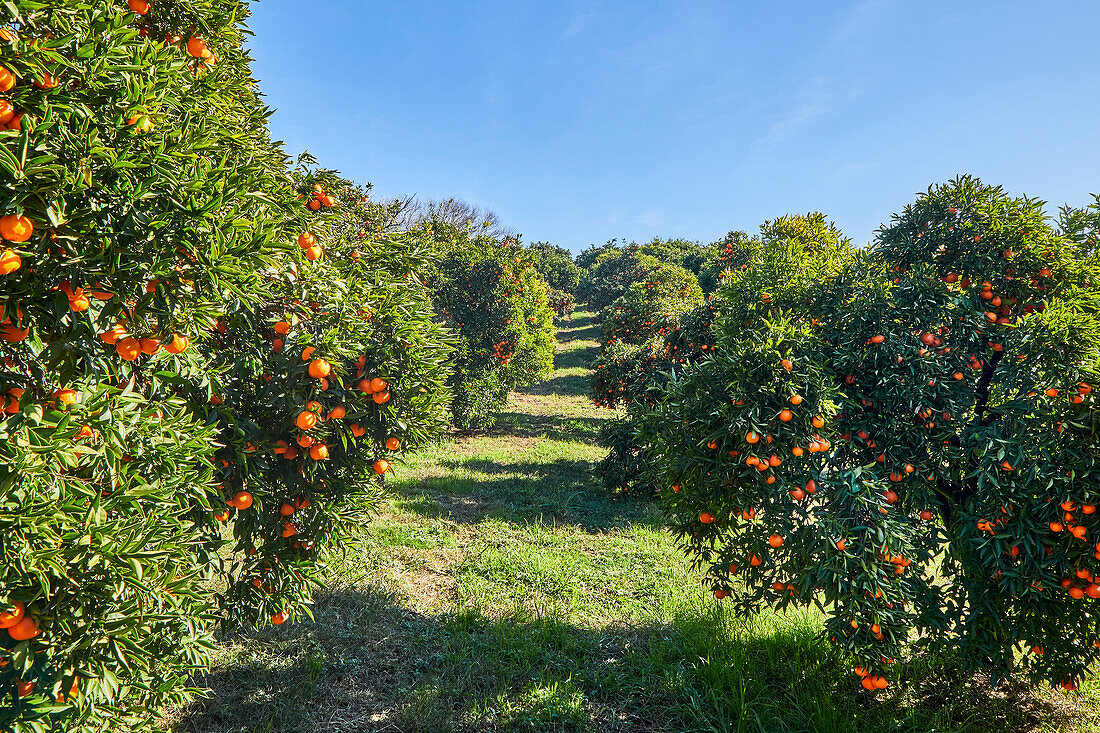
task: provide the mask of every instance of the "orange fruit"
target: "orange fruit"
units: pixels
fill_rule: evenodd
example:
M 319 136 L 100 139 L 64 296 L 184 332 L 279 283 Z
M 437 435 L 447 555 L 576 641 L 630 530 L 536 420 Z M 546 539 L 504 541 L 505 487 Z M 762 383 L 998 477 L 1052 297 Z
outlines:
M 19 601 L 12 602 L 13 610 L 0 612 L 0 629 L 7 629 L 12 627 L 19 623 L 25 617 L 25 606 L 23 602 Z
M 308 369 L 309 375 L 314 378 L 320 378 L 327 377 L 331 371 L 331 366 L 326 360 L 317 358 L 310 362 Z
M 127 124 L 133 128 L 134 134 L 146 134 L 152 130 L 154 126 L 150 116 L 142 112 L 138 112 L 131 115 L 127 120 Z
M 784 542 L 783 538 L 777 534 L 771 534 L 768 540 L 769 545 L 774 548 L 777 548 L 782 546 Z
M 280 625 L 284 623 L 288 618 L 288 614 L 284 612 L 279 612 L 272 615 L 270 620 L 273 625 Z
M 798 406 L 803 402 L 803 398 L 799 395 L 796 394 L 791 396 L 790 401 L 793 405 Z
M 191 37 L 186 45 L 187 52 L 193 57 L 198 58 L 204 58 L 209 56 L 210 52 L 206 45 L 205 41 L 201 38 L 197 37 Z
M 0 217 L 0 236 L 9 241 L 16 242 L 25 242 L 32 236 L 34 228 L 31 220 L 26 217 L 12 214 Z
M 0 125 L 6 124 L 14 117 L 15 113 L 14 108 L 8 100 L 0 100 Z
M 32 694 L 35 685 L 35 681 L 27 681 L 17 680 L 16 686 L 18 697 L 26 697 Z
M 316 244 L 316 238 L 312 233 L 307 231 L 299 235 L 297 242 L 300 248 L 306 249 Z
M 380 459 L 375 461 L 373 465 L 373 470 L 378 474 L 385 474 L 389 470 L 390 466 L 389 462 L 384 459 Z
M 12 639 L 16 641 L 23 641 L 31 639 L 38 635 L 39 631 L 36 623 L 31 617 L 24 615 L 25 616 L 16 623 L 8 628 L 8 632 Z
M 711 514 L 706 512 L 699 513 L 699 521 L 704 524 L 710 524 L 714 522 L 715 518 Z
M 310 261 L 315 261 L 321 257 L 323 253 L 322 247 L 315 245 L 307 248 L 305 252 L 306 259 Z
M 381 378 L 377 377 L 372 379 L 370 383 L 371 391 L 376 392 L 380 392 L 386 390 L 388 386 L 387 381 Z
M 297 529 L 296 525 L 292 522 L 288 522 L 284 523 L 282 533 L 282 537 L 286 538 L 293 536 L 297 534 Z
M 401 446 L 400 440 L 395 437 L 391 437 L 387 439 L 385 444 L 387 449 L 393 451 L 398 450 Z
M 312 355 L 316 350 L 314 347 L 310 346 L 305 348 L 302 353 L 302 361 L 309 361 Z
M 2 249 L 0 252 L 0 275 L 6 275 L 16 271 L 21 267 L 22 263 L 21 257 L 17 253 L 10 249 Z
M 783 359 L 780 363 L 783 368 L 789 372 L 793 369 L 793 362 L 788 359 Z
M 745 437 L 746 442 L 753 444 L 759 442 L 760 438 L 759 434 L 754 431 L 749 431 Z
M 16 78 L 8 68 L 0 66 L 0 92 L 6 92 L 11 90 L 16 84 Z
M 383 404 L 389 401 L 391 397 L 391 393 L 388 391 L 383 391 L 379 392 L 375 392 L 372 397 L 373 401 L 377 404 Z
M 190 346 L 190 342 L 188 337 L 174 333 L 168 343 L 164 345 L 165 350 L 173 354 L 178 354 L 187 350 Z
M 58 389 L 53 393 L 53 397 L 59 401 L 63 405 L 71 405 L 79 402 L 79 394 L 77 391 L 70 389 Z
M 793 413 L 789 410 L 783 409 L 779 414 L 779 419 L 784 422 L 790 422 L 793 418 Z
M 305 434 L 301 434 L 303 435 L 299 435 L 296 441 L 298 445 L 304 448 L 308 448 L 316 442 L 312 436 Z
M 328 459 L 329 455 L 328 449 L 326 445 L 321 442 L 310 447 L 310 457 L 314 460 L 319 461 Z
M 136 338 L 130 337 L 118 340 L 115 344 L 116 353 L 126 361 L 132 361 L 138 358 L 141 352 L 140 343 Z
M 815 416 L 812 420 L 812 425 L 816 428 L 821 428 L 825 426 L 825 421 L 823 417 L 819 415 L 820 416 Z
M 354 437 L 361 437 L 365 435 L 366 431 L 362 426 L 357 423 L 353 423 L 349 428 Z
M 148 13 L 150 9 L 150 3 L 146 0 L 128 0 L 127 4 L 130 10 L 139 15 L 144 15 Z
M 238 491 L 227 503 L 240 511 L 250 508 L 253 503 L 253 497 L 248 491 Z
M 339 419 L 345 417 L 346 413 L 345 407 L 341 405 L 338 405 L 331 410 L 328 415 L 326 419 Z
M 154 355 L 161 347 L 159 341 L 154 338 L 141 338 L 139 341 L 141 352 L 147 355 Z
M 286 321 L 281 321 L 274 324 L 273 328 L 275 332 L 281 335 L 285 335 L 289 332 L 291 324 Z

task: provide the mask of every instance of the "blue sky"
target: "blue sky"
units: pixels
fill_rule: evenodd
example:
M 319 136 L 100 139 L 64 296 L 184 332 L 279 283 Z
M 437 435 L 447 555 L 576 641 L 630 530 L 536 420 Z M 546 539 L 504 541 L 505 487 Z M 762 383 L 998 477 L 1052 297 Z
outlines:
M 965 172 L 1054 204 L 1084 204 L 1100 187 L 1100 5 L 1096 0 L 931 0 L 672 2 L 493 1 L 401 2 L 262 0 L 252 6 L 254 72 L 275 113 L 271 128 L 292 155 L 304 149 L 353 179 L 374 184 L 379 195 L 455 196 L 492 209 L 529 241 L 547 240 L 574 250 L 618 236 L 641 241 L 657 236 L 713 241 L 732 228 L 754 231 L 763 220 L 787 213 L 822 210 L 859 244 L 927 185 Z

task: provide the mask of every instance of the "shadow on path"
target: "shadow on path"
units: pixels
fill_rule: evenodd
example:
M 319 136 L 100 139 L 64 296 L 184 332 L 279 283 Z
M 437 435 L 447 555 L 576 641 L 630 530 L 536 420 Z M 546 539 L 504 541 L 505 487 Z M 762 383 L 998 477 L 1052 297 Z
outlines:
M 176 733 L 254 732 L 308 733 L 490 731 L 610 731 L 614 732 L 733 731 L 994 731 L 1005 733 L 1068 722 L 1062 714 L 1029 693 L 977 685 L 949 702 L 951 713 L 931 727 L 916 720 L 896 696 L 864 697 L 810 625 L 793 622 L 777 629 L 748 620 L 734 620 L 716 610 L 669 623 L 582 628 L 549 618 L 518 616 L 496 619 L 472 612 L 429 615 L 403 608 L 388 596 L 369 589 L 342 589 L 318 595 L 313 622 L 300 621 L 232 640 L 241 645 L 236 661 L 195 681 L 212 689 L 210 697 L 190 705 L 177 720 Z

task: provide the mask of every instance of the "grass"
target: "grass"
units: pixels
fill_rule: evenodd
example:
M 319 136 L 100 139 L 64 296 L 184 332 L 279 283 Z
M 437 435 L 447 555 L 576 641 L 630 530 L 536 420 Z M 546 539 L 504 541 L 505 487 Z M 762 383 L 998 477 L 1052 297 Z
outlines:
M 457 435 L 422 453 L 391 480 L 381 513 L 345 548 L 314 608 L 315 619 L 222 641 L 217 666 L 199 684 L 211 688 L 211 696 L 171 716 L 178 733 L 297 731 L 591 731 L 698 732 L 798 731 L 1011 732 L 1100 730 L 1100 693 L 1094 684 L 1076 696 L 1002 685 L 959 673 L 950 660 L 915 659 L 899 669 L 901 680 L 886 692 L 870 696 L 820 635 L 820 618 L 813 610 L 737 618 L 706 595 L 650 502 L 608 497 L 591 478 L 592 466 L 603 456 L 594 439 L 604 416 L 584 395 L 586 374 L 597 349 L 595 320 L 582 311 L 560 333 L 555 375 L 516 396 L 496 427 L 480 435 Z

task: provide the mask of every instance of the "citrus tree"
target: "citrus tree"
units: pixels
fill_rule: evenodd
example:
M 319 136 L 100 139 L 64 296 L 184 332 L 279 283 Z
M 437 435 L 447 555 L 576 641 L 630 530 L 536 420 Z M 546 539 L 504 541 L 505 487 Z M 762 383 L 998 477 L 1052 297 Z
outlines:
M 235 0 L 68 2 L 61 6 L 18 0 L 0 7 L 0 298 L 0 628 L 0 727 L 23 731 L 131 726 L 149 728 L 159 708 L 187 701 L 187 676 L 205 666 L 216 624 L 280 623 L 304 609 L 318 560 L 346 527 L 349 502 L 365 493 L 364 463 L 375 473 L 438 428 L 445 356 L 422 289 L 408 283 L 416 257 L 391 243 L 376 270 L 353 272 L 335 266 L 343 247 L 325 223 L 340 204 L 315 174 L 292 175 L 284 155 L 270 139 L 241 44 L 246 8 Z
M 544 378 L 552 371 L 554 344 L 553 315 L 548 302 L 548 288 L 519 241 L 511 236 L 497 237 L 473 230 L 469 225 L 429 218 L 409 233 L 438 255 L 426 277 L 436 310 L 445 324 L 458 335 L 451 379 L 453 421 L 456 427 L 467 429 L 490 426 L 506 402 L 509 391 Z
M 1100 652 L 1100 546 L 1097 384 L 1100 326 L 1092 212 L 1063 212 L 1063 232 L 1052 226 L 1039 201 L 1012 198 L 969 177 L 930 189 L 883 228 L 868 251 L 857 252 L 819 217 L 790 217 L 770 224 L 743 268 L 732 270 L 716 320 L 716 352 L 670 383 L 660 404 L 640 414 L 640 434 L 675 526 L 719 599 L 729 597 L 740 610 L 815 604 L 825 609 L 828 637 L 853 657 L 865 688 L 887 687 L 891 664 L 913 644 L 957 656 L 968 667 L 1025 673 L 1073 689 Z

